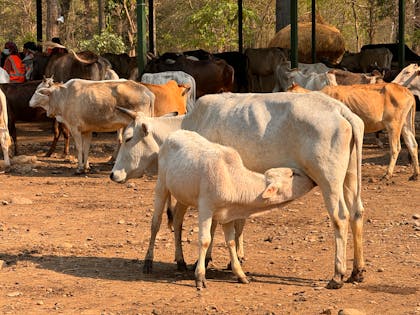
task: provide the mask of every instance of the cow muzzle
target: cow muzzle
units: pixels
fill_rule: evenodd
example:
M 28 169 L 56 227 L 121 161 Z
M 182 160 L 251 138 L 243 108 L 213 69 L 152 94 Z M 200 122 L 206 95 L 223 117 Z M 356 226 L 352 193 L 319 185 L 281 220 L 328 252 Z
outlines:
M 115 171 L 111 172 L 110 177 L 111 180 L 118 183 L 124 183 L 126 180 L 126 175 L 125 171 L 121 170 L 117 171 Z

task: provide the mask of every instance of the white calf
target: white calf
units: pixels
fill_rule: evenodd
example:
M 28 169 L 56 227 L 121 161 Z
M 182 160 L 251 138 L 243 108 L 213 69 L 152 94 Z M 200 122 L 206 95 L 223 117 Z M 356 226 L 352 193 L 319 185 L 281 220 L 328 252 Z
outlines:
M 170 135 L 162 145 L 159 155 L 159 165 L 158 178 L 155 190 L 155 209 L 152 222 L 149 248 L 144 262 L 151 267 L 153 259 L 153 251 L 156 235 L 159 229 L 166 202 L 169 196 L 173 195 L 180 203 L 198 208 L 199 214 L 199 256 L 195 273 L 197 290 L 206 287 L 205 276 L 205 262 L 206 252 L 211 242 L 211 226 L 213 218 L 223 225 L 226 243 L 229 249 L 232 270 L 242 283 L 248 282 L 239 262 L 236 251 L 235 242 L 234 220 L 245 219 L 257 213 L 278 208 L 310 191 L 316 184 L 300 170 L 289 168 L 273 168 L 266 171 L 264 175 L 250 170 L 245 167 L 239 154 L 235 149 L 210 142 L 196 132 L 184 130 L 178 130 Z

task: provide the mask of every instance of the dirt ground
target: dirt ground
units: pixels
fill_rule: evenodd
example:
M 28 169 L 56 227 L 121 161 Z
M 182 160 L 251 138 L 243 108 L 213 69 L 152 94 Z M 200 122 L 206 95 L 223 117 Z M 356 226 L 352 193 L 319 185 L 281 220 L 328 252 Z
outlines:
M 14 165 L 10 173 L 0 174 L 0 314 L 337 314 L 340 309 L 352 308 L 371 314 L 420 314 L 420 182 L 407 181 L 412 171 L 408 166 L 407 150 L 403 147 L 392 181 L 380 181 L 388 162 L 388 144 L 383 150 L 377 147 L 370 135 L 365 138 L 363 157 L 363 199 L 365 207 L 364 246 L 367 266 L 366 281 L 360 284 L 345 284 L 341 290 L 328 290 L 323 287 L 332 276 L 334 251 L 333 231 L 318 188 L 283 209 L 248 221 L 245 230 L 245 250 L 246 260 L 243 267 L 251 281 L 248 285 L 238 283 L 230 271 L 225 270 L 229 257 L 220 227 L 216 232 L 213 260 L 207 272 L 208 288 L 200 292 L 195 289 L 193 271 L 179 273 L 175 266 L 173 233 L 167 228 L 165 218 L 158 236 L 153 275 L 142 274 L 142 265 L 148 243 L 155 178 L 134 179 L 124 184 L 115 184 L 108 177 L 112 166 L 108 161 L 112 153 L 115 138 L 113 134 L 100 134 L 94 138 L 91 153 L 94 172 L 86 176 L 75 176 L 75 158 L 65 159 L 61 158 L 62 142 L 52 158 L 42 156 L 48 149 L 51 138 L 49 124 L 20 123 L 18 127 L 18 139 L 22 154 L 33 158 Z M 192 265 L 197 257 L 197 213 L 192 208 L 187 214 L 184 226 L 183 243 L 187 263 Z M 351 271 L 352 261 L 352 245 L 350 232 L 347 254 L 347 277 Z

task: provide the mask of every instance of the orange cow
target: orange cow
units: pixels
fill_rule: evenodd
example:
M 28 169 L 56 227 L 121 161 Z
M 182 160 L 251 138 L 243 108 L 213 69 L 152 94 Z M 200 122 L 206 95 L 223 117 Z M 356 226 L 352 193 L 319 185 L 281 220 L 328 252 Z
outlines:
M 180 115 L 185 114 L 186 112 L 187 97 L 190 86 L 183 84 L 178 84 L 175 80 L 171 80 L 164 84 L 156 84 L 140 83 L 149 89 L 155 96 L 154 111 L 154 116 L 161 116 L 168 113 L 172 112 L 176 112 Z

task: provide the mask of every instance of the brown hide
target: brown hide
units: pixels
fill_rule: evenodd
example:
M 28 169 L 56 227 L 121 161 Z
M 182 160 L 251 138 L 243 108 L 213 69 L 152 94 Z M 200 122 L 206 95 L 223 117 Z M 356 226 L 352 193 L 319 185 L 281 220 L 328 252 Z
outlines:
M 218 60 L 199 60 L 197 61 L 188 59 L 186 56 L 182 55 L 175 60 L 171 59 L 168 63 L 168 60 L 161 57 L 150 60 L 146 66 L 144 72 L 148 72 L 153 73 L 167 71 L 183 71 L 193 76 L 196 82 L 196 90 L 197 88 L 196 96 L 198 98 L 206 94 L 211 94 L 230 91 L 233 89 L 234 71 L 232 67 L 225 61 L 220 59 Z

